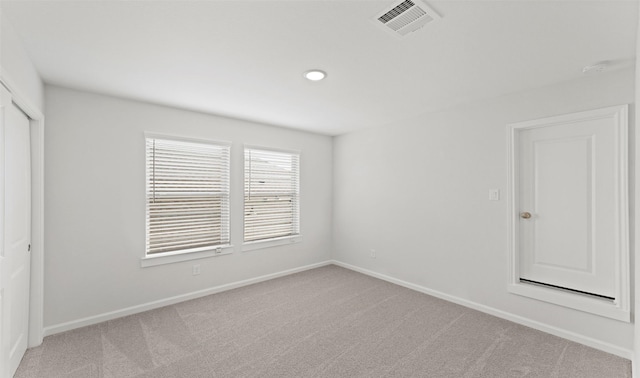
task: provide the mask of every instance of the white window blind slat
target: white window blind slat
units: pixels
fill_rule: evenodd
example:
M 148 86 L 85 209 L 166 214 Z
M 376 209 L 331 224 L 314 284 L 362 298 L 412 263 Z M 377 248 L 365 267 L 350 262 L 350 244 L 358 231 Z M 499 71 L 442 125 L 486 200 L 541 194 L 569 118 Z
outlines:
M 146 138 L 146 145 L 147 206 L 146 219 L 146 254 L 150 255 L 181 251 L 188 252 L 189 249 L 224 245 L 229 243 L 229 171 L 230 147 L 225 145 L 189 142 L 157 138 Z
M 299 224 L 299 154 L 251 148 L 245 148 L 244 225 L 244 242 L 250 242 L 290 236 L 299 235 L 300 231 Z

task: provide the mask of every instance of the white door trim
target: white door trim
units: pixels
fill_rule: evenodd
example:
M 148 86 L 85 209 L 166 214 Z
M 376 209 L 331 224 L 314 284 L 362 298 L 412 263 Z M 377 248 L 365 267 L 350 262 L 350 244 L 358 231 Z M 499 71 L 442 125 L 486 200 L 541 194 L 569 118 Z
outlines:
M 626 322 L 630 322 L 629 232 L 628 165 L 628 104 L 576 113 L 510 124 L 508 126 L 508 176 L 509 180 L 508 221 L 509 230 L 508 235 L 509 265 L 508 292 L 520 295 Z M 618 244 L 615 249 L 616 257 L 616 300 L 612 302 L 552 288 L 523 283 L 520 282 L 519 263 L 517 250 L 519 230 L 519 179 L 518 174 L 519 158 L 517 154 L 518 135 L 522 131 L 535 128 L 546 127 L 578 120 L 586 120 L 595 118 L 610 118 L 614 119 L 616 140 L 615 152 L 619 169 L 616 174 L 617 191 L 615 201 L 618 206 L 616 228 Z
M 29 332 L 28 347 L 33 347 L 41 344 L 43 340 L 44 280 L 44 116 L 31 99 L 23 94 L 10 78 L 4 69 L 0 66 L 0 85 L 4 85 L 11 94 L 12 100 L 30 119 L 31 142 L 32 186 L 32 194 L 31 219 L 32 223 L 30 301 Z M 5 171 L 3 165 L 1 171 Z M 0 233 L 4 232 L 0 228 Z

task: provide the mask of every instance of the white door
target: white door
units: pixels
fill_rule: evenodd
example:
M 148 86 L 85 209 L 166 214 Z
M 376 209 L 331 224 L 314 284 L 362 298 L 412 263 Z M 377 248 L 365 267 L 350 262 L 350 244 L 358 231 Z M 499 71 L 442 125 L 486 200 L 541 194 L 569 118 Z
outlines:
M 3 96 L 2 119 L 4 160 L 4 236 L 2 253 L 0 257 L 1 265 L 1 276 L 2 304 L 0 310 L 1 319 L 2 357 L 0 361 L 6 364 L 2 373 L 12 376 L 17 368 L 27 347 L 28 337 L 30 262 L 30 235 L 31 225 L 30 214 L 31 194 L 30 131 L 28 118 L 13 104 L 7 100 L 7 96 Z
M 547 124 L 541 122 L 533 127 L 520 129 L 515 143 L 518 159 L 516 164 L 518 187 L 516 210 L 520 213 L 517 221 L 519 274 L 521 281 L 544 284 L 591 294 L 615 300 L 621 241 L 619 232 L 620 226 L 619 203 L 622 189 L 619 184 L 622 167 L 619 160 L 618 130 L 611 117 L 602 117 L 589 113 L 579 113 L 574 117 L 554 118 Z

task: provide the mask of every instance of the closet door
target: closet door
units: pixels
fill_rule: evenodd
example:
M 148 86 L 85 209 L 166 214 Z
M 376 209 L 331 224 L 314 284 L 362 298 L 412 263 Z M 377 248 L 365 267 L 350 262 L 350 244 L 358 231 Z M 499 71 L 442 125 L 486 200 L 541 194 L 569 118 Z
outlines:
M 524 130 L 520 134 L 519 142 L 520 156 L 520 278 L 536 282 L 584 292 L 613 299 L 615 295 L 615 256 L 612 252 L 615 246 L 615 233 L 614 200 L 616 196 L 615 177 L 614 130 L 606 119 L 589 119 Z
M 0 115 L 2 119 L 1 128 L 4 168 L 3 231 L 3 247 L 0 254 L 1 276 L 0 288 L 2 305 L 0 311 L 2 317 L 0 334 L 3 369 L 9 369 L 2 372 L 10 377 L 14 374 L 27 348 L 28 338 L 30 268 L 31 208 L 31 197 L 30 128 L 28 118 L 10 100 L 7 93 L 3 93 L 3 104 Z
M 566 306 L 585 310 L 628 321 L 629 293 L 627 146 L 627 106 L 620 106 L 518 123 L 510 125 L 512 203 L 510 212 L 512 247 L 512 277 L 510 291 Z

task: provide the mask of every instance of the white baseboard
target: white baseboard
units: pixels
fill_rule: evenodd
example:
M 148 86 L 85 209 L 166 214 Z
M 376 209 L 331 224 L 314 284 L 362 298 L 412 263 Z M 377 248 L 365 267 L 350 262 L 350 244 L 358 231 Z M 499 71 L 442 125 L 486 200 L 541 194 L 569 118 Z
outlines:
M 86 326 L 95 324 L 138 313 L 209 295 L 241 287 L 292 274 L 332 264 L 331 260 L 322 262 L 291 269 L 222 285 L 159 300 L 125 308 L 72 321 L 49 326 L 44 328 L 44 336 L 47 336 Z
M 205 289 L 126 308 L 96 315 L 72 321 L 49 326 L 44 328 L 44 336 L 47 336 L 90 325 L 150 310 L 201 297 L 257 283 L 292 274 L 332 264 L 377 278 L 420 292 L 439 298 L 532 328 L 628 359 L 633 360 L 633 351 L 611 344 L 523 317 L 471 301 L 447 294 L 366 269 L 335 260 L 330 260 L 283 271 Z
M 632 360 L 633 356 L 633 351 L 608 343 L 546 324 L 471 301 L 434 290 L 415 284 L 369 270 L 335 260 L 332 260 L 333 264 L 339 266 L 377 278 L 423 293 L 476 310 L 507 320 L 566 339 L 612 354 L 628 359 Z

